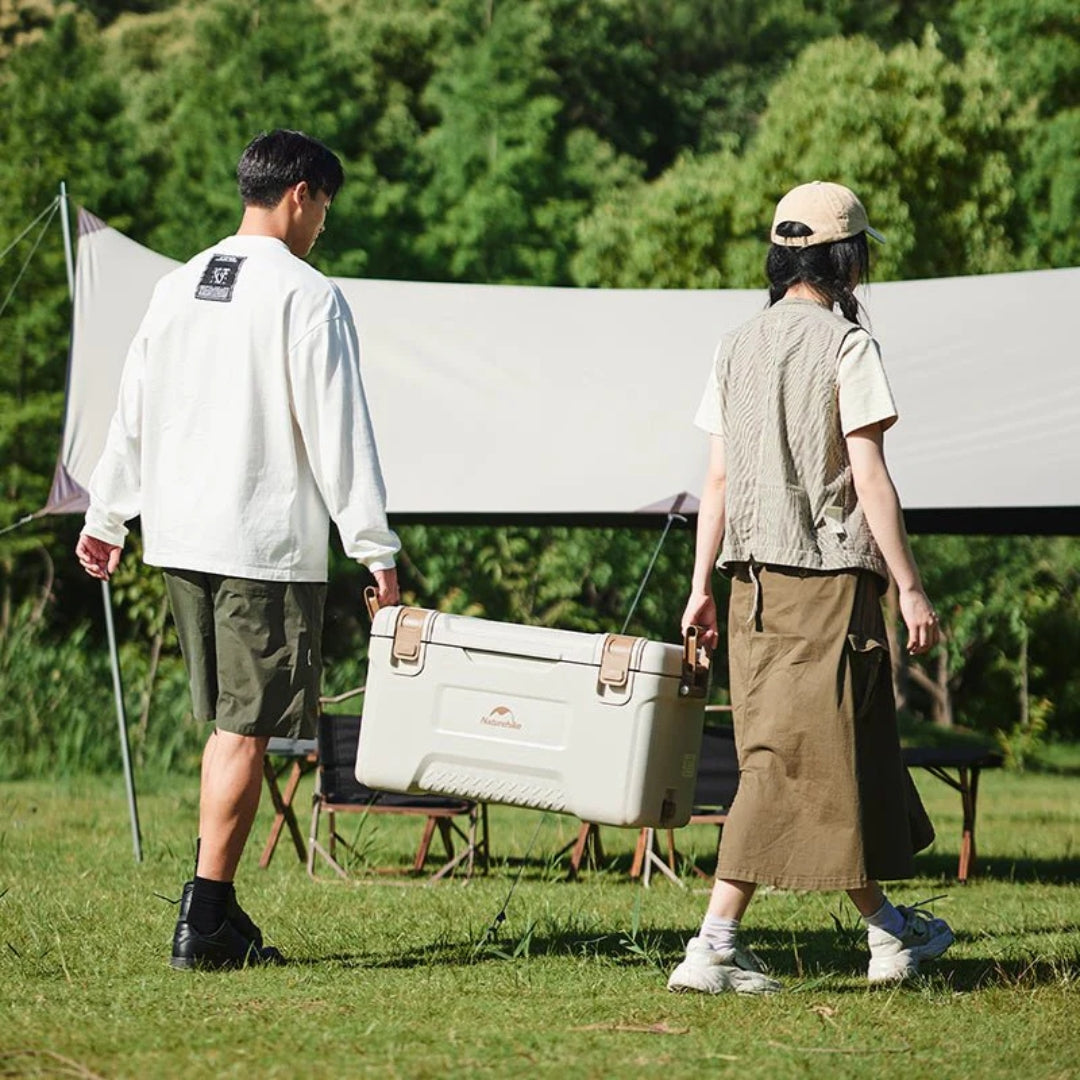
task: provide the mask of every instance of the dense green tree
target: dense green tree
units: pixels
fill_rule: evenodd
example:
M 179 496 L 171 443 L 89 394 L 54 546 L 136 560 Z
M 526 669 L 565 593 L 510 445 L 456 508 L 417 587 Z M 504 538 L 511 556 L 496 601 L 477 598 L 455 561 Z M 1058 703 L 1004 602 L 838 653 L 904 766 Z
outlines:
M 335 203 L 333 229 L 325 234 L 325 250 L 321 256 L 334 273 L 393 278 L 422 278 L 424 265 L 416 252 L 416 240 L 425 230 L 419 207 L 422 167 L 419 141 L 435 118 L 423 100 L 436 64 L 444 18 L 438 8 L 424 0 L 403 0 L 394 4 L 355 4 L 348 0 L 337 0 L 329 7 L 333 54 L 333 90 L 350 101 L 331 144 L 345 158 L 348 186 Z
M 848 0 L 809 4 L 787 0 L 722 3 L 706 0 L 545 0 L 541 5 L 552 30 L 545 51 L 547 66 L 558 76 L 555 92 L 563 104 L 562 116 L 567 125 L 588 127 L 617 150 L 644 163 L 646 174 L 654 179 L 687 150 L 704 151 L 747 138 L 757 125 L 770 85 L 808 43 L 851 30 L 887 33 L 897 4 L 886 1 L 856 4 Z
M 721 288 L 732 284 L 725 278 L 725 250 L 730 237 L 741 164 L 733 153 L 729 151 L 695 157 L 686 155 L 654 182 L 637 184 L 611 196 L 578 228 L 579 249 L 571 264 L 576 284 L 590 286 L 672 288 Z
M 590 127 L 568 124 L 554 71 L 546 65 L 552 33 L 539 4 L 481 4 L 465 0 L 447 5 L 443 58 L 425 97 L 438 118 L 419 144 L 425 166 L 425 185 L 420 202 L 425 227 L 416 244 L 426 261 L 426 277 L 494 283 L 568 284 L 575 223 L 588 212 L 600 191 L 617 190 L 636 176 L 641 168 Z
M 6 58 L 14 48 L 40 39 L 58 15 L 58 5 L 56 0 L 0 0 L 0 60 Z
M 233 227 L 239 212 L 233 169 L 241 149 L 253 134 L 277 126 L 301 127 L 327 142 L 344 160 L 347 184 L 334 203 L 330 225 L 314 254 L 316 264 L 331 273 L 388 277 L 420 277 L 421 267 L 414 253 L 415 237 L 422 232 L 416 197 L 419 186 L 418 141 L 430 117 L 421 100 L 435 61 L 441 15 L 423 0 L 358 5 L 330 0 L 314 11 L 308 4 L 274 0 L 258 5 L 226 0 L 156 15 L 121 18 L 109 31 L 113 59 L 124 80 L 149 171 L 162 178 L 156 201 L 160 225 L 147 237 L 152 244 L 178 257 L 189 254 Z
M 769 109 L 745 158 L 747 196 L 735 229 L 755 237 L 767 225 L 774 200 L 791 184 L 815 178 L 835 178 L 859 191 L 889 243 L 877 250 L 877 274 L 885 278 L 920 278 L 1001 271 L 1016 268 L 1018 219 L 1016 201 L 1017 144 L 1025 126 L 994 59 L 979 50 L 967 54 L 962 63 L 952 63 L 939 48 L 936 36 L 929 32 L 920 44 L 907 43 L 887 52 L 866 39 L 835 39 L 808 48 L 770 94 Z M 756 267 L 759 255 L 733 250 L 732 269 Z
M 965 51 L 989 46 L 1003 68 L 1011 88 L 1022 100 L 1036 99 L 1041 115 L 1049 116 L 1063 109 L 1080 105 L 1080 18 L 1072 0 L 957 0 L 950 15 L 950 25 Z
M 1036 119 L 1024 133 L 1022 148 L 1024 163 L 1018 182 L 1018 199 L 1025 215 L 1027 264 L 1033 266 L 1072 266 L 1080 262 L 1080 164 L 1077 148 L 1080 143 L 1080 18 L 1071 0 L 960 0 L 951 20 L 957 35 L 967 50 L 985 48 L 994 56 L 1016 98 L 1030 107 Z
M 774 201 L 791 185 L 814 178 L 836 179 L 860 192 L 890 243 L 874 252 L 877 277 L 922 277 L 1007 270 L 1018 265 L 1017 233 L 1022 231 L 1016 200 L 1017 143 L 1025 128 L 992 58 L 974 51 L 960 65 L 949 61 L 929 32 L 922 44 L 905 43 L 888 52 L 864 38 L 836 38 L 810 46 L 771 91 L 767 111 L 743 156 L 682 162 L 653 185 L 600 208 L 579 230 L 580 252 L 574 265 L 579 283 L 588 284 L 754 287 L 760 283 L 764 240 Z M 716 187 L 711 205 L 706 188 L 711 181 Z
M 1080 264 L 1080 156 L 1080 105 L 1061 111 L 1031 127 L 1024 142 L 1025 168 L 1018 181 L 1018 197 L 1023 208 L 1027 228 L 1026 263 L 1032 267 L 1068 267 Z
M 215 0 L 204 8 L 179 54 L 163 72 L 157 95 L 169 105 L 157 128 L 164 172 L 155 189 L 160 221 L 149 239 L 170 256 L 186 258 L 236 227 L 240 208 L 235 179 L 235 164 L 243 148 L 255 133 L 277 127 L 302 128 L 333 144 L 354 102 L 334 88 L 338 74 L 326 17 L 302 0 L 264 0 L 256 5 L 243 0 Z
M 166 11 L 176 7 L 176 0 L 69 0 L 75 7 L 92 15 L 100 26 L 107 26 L 119 18 L 132 13 L 143 14 Z
M 941 615 L 947 642 L 943 654 L 911 667 L 910 702 L 929 718 L 960 724 L 983 731 L 1011 734 L 1020 746 L 1026 737 L 1036 737 L 1049 721 L 1061 737 L 1080 736 L 1079 679 L 1071 659 L 1080 647 L 1080 545 L 1071 539 L 1036 537 L 994 538 L 932 536 L 913 540 L 928 591 Z
M 420 143 L 428 174 L 421 202 L 426 227 L 418 242 L 433 275 L 480 282 L 549 281 L 557 278 L 557 269 L 549 264 L 549 236 L 540 219 L 556 182 L 555 119 L 561 106 L 553 91 L 553 74 L 544 67 L 543 52 L 548 30 L 533 5 L 464 1 L 450 4 L 446 52 L 429 88 L 427 100 L 440 118 Z

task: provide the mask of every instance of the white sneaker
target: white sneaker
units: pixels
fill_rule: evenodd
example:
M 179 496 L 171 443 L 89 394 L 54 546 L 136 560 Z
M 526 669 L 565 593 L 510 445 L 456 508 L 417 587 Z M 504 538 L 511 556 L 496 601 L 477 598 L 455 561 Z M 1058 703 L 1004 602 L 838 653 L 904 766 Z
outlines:
M 670 991 L 679 992 L 693 991 L 714 994 L 729 991 L 747 994 L 775 993 L 781 991 L 781 983 L 764 974 L 764 968 L 760 961 L 751 951 L 738 948 L 721 952 L 713 950 L 704 939 L 693 937 L 688 941 L 685 959 L 675 968 L 666 985 Z
M 870 951 L 868 978 L 871 984 L 903 981 L 918 973 L 920 960 L 938 957 L 954 942 L 954 933 L 944 920 L 930 917 L 920 910 L 897 906 L 904 919 L 904 927 L 899 937 L 873 926 L 868 928 L 868 940 Z

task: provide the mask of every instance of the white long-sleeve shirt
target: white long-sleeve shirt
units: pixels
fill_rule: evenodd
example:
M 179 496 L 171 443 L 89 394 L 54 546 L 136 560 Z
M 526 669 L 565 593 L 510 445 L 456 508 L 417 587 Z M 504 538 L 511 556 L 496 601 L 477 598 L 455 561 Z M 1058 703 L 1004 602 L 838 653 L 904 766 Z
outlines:
M 91 502 L 83 532 L 109 543 L 123 545 L 129 519 L 141 514 L 145 561 L 152 565 L 262 580 L 326 581 L 329 519 L 338 527 L 345 552 L 373 570 L 391 568 L 400 542 L 386 524 L 384 487 L 359 370 L 359 346 L 353 318 L 344 297 L 331 282 L 270 236 L 231 236 L 160 280 L 125 362 L 117 407 L 102 456 L 88 483 Z

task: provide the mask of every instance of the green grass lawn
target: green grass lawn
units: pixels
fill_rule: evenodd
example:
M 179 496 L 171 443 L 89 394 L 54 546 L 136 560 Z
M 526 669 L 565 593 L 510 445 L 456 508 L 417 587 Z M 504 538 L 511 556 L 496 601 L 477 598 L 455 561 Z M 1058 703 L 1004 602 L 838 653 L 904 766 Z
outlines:
M 555 853 L 577 832 L 574 819 L 499 808 L 492 809 L 492 874 L 428 888 L 406 876 L 371 873 L 371 867 L 407 864 L 420 829 L 415 821 L 367 818 L 359 835 L 363 856 L 353 881 L 309 880 L 285 836 L 268 872 L 254 865 L 270 819 L 266 801 L 238 885 L 245 905 L 293 962 L 282 969 L 177 974 L 166 963 L 176 909 L 157 895 L 176 897 L 190 871 L 196 780 L 146 781 L 140 797 L 146 861 L 133 864 L 121 780 L 0 784 L 0 1077 L 279 1077 L 612 1076 L 653 1070 L 672 1077 L 1049 1077 L 1080 1076 L 1080 781 L 1071 768 L 1056 775 L 984 774 L 980 799 L 978 876 L 963 888 L 954 882 L 960 823 L 959 796 L 924 772 L 915 776 L 939 831 L 936 846 L 919 859 L 920 877 L 889 890 L 898 903 L 940 896 L 931 907 L 955 926 L 957 942 L 914 986 L 868 992 L 864 941 L 852 906 L 837 894 L 761 893 L 746 918 L 751 943 L 783 981 L 785 992 L 769 999 L 668 994 L 663 983 L 704 909 L 706 883 L 684 871 L 685 890 L 655 875 L 648 891 L 627 879 L 633 833 L 604 829 L 611 864 L 570 884 Z M 706 864 L 716 830 L 697 826 L 679 834 L 681 847 Z M 494 944 L 483 942 L 523 864 L 524 869 Z

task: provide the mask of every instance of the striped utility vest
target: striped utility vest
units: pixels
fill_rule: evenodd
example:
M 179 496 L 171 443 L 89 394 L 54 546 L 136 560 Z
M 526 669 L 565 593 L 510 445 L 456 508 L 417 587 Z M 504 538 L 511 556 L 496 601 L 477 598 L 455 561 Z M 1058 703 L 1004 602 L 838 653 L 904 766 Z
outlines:
M 716 359 L 727 473 L 725 535 L 717 566 L 751 562 L 826 571 L 865 568 L 887 578 L 887 568 L 858 505 L 839 415 L 837 376 L 841 344 L 855 326 L 835 313 L 810 300 L 786 298 L 723 338 Z

